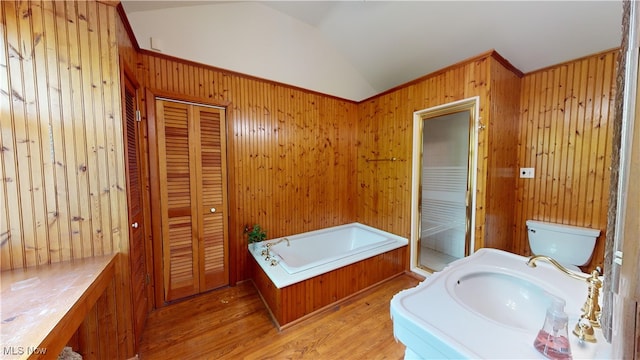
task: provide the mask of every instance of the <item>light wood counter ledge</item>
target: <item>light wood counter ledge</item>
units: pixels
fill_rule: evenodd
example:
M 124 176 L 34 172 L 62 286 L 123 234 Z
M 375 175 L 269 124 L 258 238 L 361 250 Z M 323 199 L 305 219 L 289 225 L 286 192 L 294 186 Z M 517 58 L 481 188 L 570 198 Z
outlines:
M 0 357 L 4 359 L 51 358 L 55 359 L 78 328 L 103 292 L 114 278 L 117 254 L 58 263 L 40 267 L 0 272 L 1 291 L 0 296 L 0 343 L 2 347 Z

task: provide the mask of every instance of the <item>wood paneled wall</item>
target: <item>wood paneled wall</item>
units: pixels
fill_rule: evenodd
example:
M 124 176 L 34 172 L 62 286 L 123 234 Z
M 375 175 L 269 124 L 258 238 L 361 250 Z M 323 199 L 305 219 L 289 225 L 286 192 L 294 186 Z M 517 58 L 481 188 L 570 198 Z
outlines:
M 357 221 L 406 237 L 410 237 L 411 229 L 411 171 L 413 120 L 413 113 L 419 110 L 475 96 L 480 96 L 480 117 L 488 118 L 488 110 L 483 105 L 488 99 L 489 86 L 487 80 L 489 69 L 489 62 L 486 55 L 478 59 L 452 66 L 444 70 L 389 92 L 364 101 L 359 105 L 358 113 L 357 167 L 358 171 Z M 367 162 L 367 160 L 396 157 L 398 161 Z M 480 159 L 484 158 L 484 147 L 480 147 Z M 481 160 L 478 166 L 487 167 Z
M 619 53 L 616 49 L 555 66 L 526 75 L 521 82 L 521 129 L 519 139 L 519 167 L 535 167 L 535 179 L 518 179 L 516 197 L 513 251 L 525 255 L 530 254 L 525 223 L 527 219 L 531 219 L 592 228 L 602 230 L 589 268 L 603 265 L 604 255 L 611 153 L 612 123 L 614 111 L 616 57 Z
M 117 9 L 118 16 L 116 18 L 116 36 L 118 47 L 118 54 L 122 64 L 123 62 L 128 68 L 132 75 L 137 75 L 133 72 L 137 68 L 138 62 L 138 51 L 139 47 L 135 38 L 131 38 L 132 30 L 128 22 L 122 6 L 118 6 Z
M 484 246 L 510 251 L 512 250 L 512 229 L 514 225 L 514 220 L 512 207 L 515 201 L 515 192 L 513 191 L 518 174 L 517 167 L 517 160 L 518 134 L 520 129 L 519 114 L 519 103 L 521 74 L 516 73 L 502 63 L 502 59 L 498 57 L 492 57 L 490 81 L 490 119 L 481 122 L 487 126 L 488 134 L 487 154 L 486 199 L 484 230 Z
M 487 174 L 496 177 L 507 166 L 515 167 L 515 156 L 516 142 L 499 140 L 506 136 L 515 136 L 517 132 L 518 74 L 503 65 L 503 60 L 497 53 L 490 51 L 475 58 L 467 60 L 363 102 L 359 105 L 357 166 L 358 172 L 357 221 L 403 236 L 411 237 L 411 168 L 413 121 L 413 112 L 467 98 L 478 96 L 480 105 L 479 116 L 486 129 L 478 132 L 478 158 L 476 204 L 476 248 L 487 246 L 504 248 L 511 234 L 495 234 L 485 241 L 485 224 L 495 227 L 497 222 L 509 224 L 512 220 L 510 202 L 507 209 L 504 202 L 514 198 L 512 194 L 492 197 L 487 191 L 492 186 L 499 189 L 505 181 L 490 183 Z M 368 159 L 387 158 L 398 158 L 396 162 L 367 162 Z M 493 143 L 500 144 L 500 151 L 512 147 L 511 151 L 499 152 L 491 148 Z M 513 181 L 515 173 L 511 172 L 503 178 Z M 489 217 L 493 222 L 484 222 Z
M 0 69 L 3 80 L 0 85 L 2 184 L 0 199 L 4 210 L 1 214 L 1 269 L 13 269 L 111 253 L 120 249 L 121 244 L 127 240 L 126 208 L 118 58 L 115 35 L 115 8 L 94 2 L 19 2 L 3 1 L 0 6 L 5 46 L 0 47 Z
M 4 2 L 1 7 L 2 37 L 8 46 L 0 48 L 0 65 L 4 81 L 0 82 L 2 185 L 0 202 L 5 210 L 0 216 L 0 255 L 2 269 L 17 268 L 126 249 L 126 211 L 120 106 L 118 51 L 143 86 L 204 102 L 227 106 L 230 197 L 230 243 L 236 256 L 237 281 L 247 276 L 244 224 L 260 223 L 271 238 L 357 220 L 403 236 L 410 235 L 410 181 L 412 112 L 472 96 L 480 96 L 482 122 L 489 123 L 498 116 L 510 116 L 514 109 L 486 108 L 481 105 L 513 93 L 513 74 L 504 73 L 493 53 L 482 55 L 357 104 L 353 102 L 143 51 L 137 54 L 135 40 L 128 38 L 125 24 L 118 22 L 113 6 L 92 2 Z M 527 254 L 524 220 L 531 217 L 604 229 L 608 174 L 609 103 L 612 98 L 613 54 L 604 53 L 527 75 L 521 80 L 522 104 L 519 165 L 536 167 L 537 179 L 527 182 L 517 180 L 515 229 L 509 240 L 502 235 L 481 240 L 477 246 L 510 247 L 513 252 Z M 492 159 L 488 151 L 500 137 L 480 134 L 479 172 L 504 171 L 504 163 Z M 506 191 L 495 199 L 499 183 L 489 183 L 489 194 L 478 194 L 478 209 L 492 208 L 492 202 L 510 201 Z M 476 232 L 489 232 L 495 218 L 479 211 Z M 367 159 L 397 157 L 397 162 L 366 162 Z M 601 238 L 594 258 L 602 259 Z M 534 155 L 550 143 L 547 155 Z M 553 119 L 575 119 L 563 126 Z M 545 136 L 559 139 L 546 143 Z
M 116 350 L 124 359 L 133 355 L 132 324 L 130 320 L 130 295 L 127 252 L 128 248 L 127 208 L 117 40 L 116 10 L 113 6 L 93 1 L 1 1 L 0 6 L 1 35 L 0 60 L 1 187 L 0 192 L 0 265 L 1 270 L 17 269 L 119 252 L 126 254 L 119 258 L 115 281 L 115 300 L 109 303 L 109 310 L 119 314 Z M 83 329 L 97 334 L 102 331 L 99 323 L 88 319 Z
M 351 222 L 354 218 L 355 194 L 355 121 L 357 103 L 242 75 L 142 50 L 138 66 L 138 81 L 144 86 L 163 95 L 226 107 L 229 187 L 229 206 L 230 248 L 235 279 L 239 280 L 248 278 L 247 240 L 243 232 L 245 225 L 259 224 L 266 229 L 268 239 Z
M 361 103 L 359 107 L 358 136 L 358 221 L 404 236 L 410 236 L 411 196 L 411 119 L 414 111 L 476 95 L 481 98 L 480 121 L 488 127 L 488 132 L 479 132 L 478 174 L 486 173 L 488 177 L 478 176 L 476 228 L 476 248 L 485 246 L 504 249 L 523 255 L 530 255 L 525 220 L 534 219 L 602 229 L 589 269 L 602 264 L 604 257 L 604 238 L 608 193 L 611 131 L 609 123 L 613 116 L 612 105 L 615 90 L 614 75 L 617 50 L 611 50 L 535 72 L 518 79 L 515 73 L 503 65 L 499 57 L 488 56 L 458 64 Z M 535 167 L 537 176 L 534 180 L 519 179 L 514 171 L 520 167 Z M 367 163 L 365 159 L 396 157 L 402 161 Z M 518 150 L 516 164 L 506 153 Z

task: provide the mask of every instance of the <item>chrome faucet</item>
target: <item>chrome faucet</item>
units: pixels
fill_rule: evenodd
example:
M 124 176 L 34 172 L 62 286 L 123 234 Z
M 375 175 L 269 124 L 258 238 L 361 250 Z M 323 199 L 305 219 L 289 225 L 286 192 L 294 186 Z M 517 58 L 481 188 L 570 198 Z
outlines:
M 589 342 L 596 342 L 593 328 L 600 328 L 600 320 L 601 309 L 599 305 L 599 290 L 602 286 L 602 282 L 599 278 L 600 273 L 598 269 L 593 270 L 591 275 L 580 275 L 570 271 L 559 263 L 554 259 L 548 256 L 542 255 L 537 255 L 529 258 L 526 264 L 530 267 L 536 267 L 536 261 L 540 260 L 544 260 L 550 263 L 555 267 L 566 275 L 576 279 L 588 282 L 588 291 L 587 298 L 581 309 L 582 313 L 572 333 L 581 340 Z

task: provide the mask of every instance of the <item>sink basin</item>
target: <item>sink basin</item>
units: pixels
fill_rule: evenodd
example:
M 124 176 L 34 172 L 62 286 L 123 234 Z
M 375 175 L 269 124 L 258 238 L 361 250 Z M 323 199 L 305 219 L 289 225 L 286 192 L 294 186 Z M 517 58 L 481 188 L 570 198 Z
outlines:
M 484 271 L 463 275 L 449 286 L 453 299 L 477 314 L 500 324 L 521 329 L 538 331 L 546 311 L 551 302 L 550 294 L 541 287 L 535 284 L 512 275 L 495 271 Z
M 553 296 L 564 299 L 566 303 L 565 309 L 569 317 L 569 333 L 578 320 L 587 292 L 587 282 L 568 277 L 547 263 L 538 262 L 536 269 L 526 266 L 527 258 L 495 249 L 482 249 L 468 257 L 455 261 L 442 271 L 435 273 L 414 288 L 402 291 L 393 297 L 390 307 L 395 337 L 407 347 L 406 358 L 445 358 L 504 359 L 508 358 L 545 359 L 533 346 L 534 339 L 544 322 L 545 314 Z M 580 343 L 576 336 L 570 335 L 570 343 L 574 359 L 610 358 L 611 346 L 602 338 L 601 330 L 596 329 L 597 343 Z

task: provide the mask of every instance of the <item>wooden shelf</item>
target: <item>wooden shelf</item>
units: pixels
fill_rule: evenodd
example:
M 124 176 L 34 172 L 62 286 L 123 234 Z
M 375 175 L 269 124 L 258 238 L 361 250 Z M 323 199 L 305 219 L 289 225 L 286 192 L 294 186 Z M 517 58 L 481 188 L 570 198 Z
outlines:
M 56 358 L 84 320 L 89 312 L 108 286 L 113 281 L 115 273 L 116 254 L 105 256 L 58 263 L 39 267 L 1 272 L 0 313 L 1 323 L 0 336 L 3 358 L 15 359 L 38 358 Z

